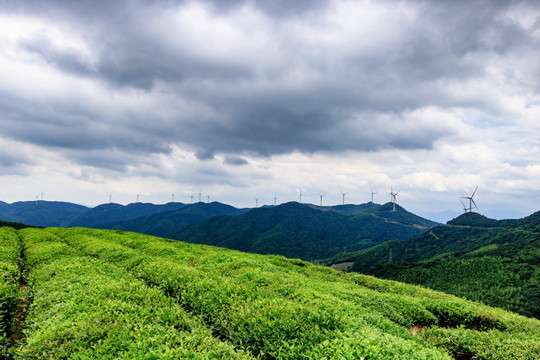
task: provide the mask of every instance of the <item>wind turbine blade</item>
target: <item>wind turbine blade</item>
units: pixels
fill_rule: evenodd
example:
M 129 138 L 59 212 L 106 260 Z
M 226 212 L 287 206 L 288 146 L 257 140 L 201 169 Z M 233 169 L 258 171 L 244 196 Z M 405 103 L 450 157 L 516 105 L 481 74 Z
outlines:
M 477 185 L 472 195 L 471 194 L 471 198 L 474 197 L 475 194 L 478 188 L 478 185 Z
M 471 199 L 471 200 L 477 210 L 479 210 L 476 204 L 472 198 Z

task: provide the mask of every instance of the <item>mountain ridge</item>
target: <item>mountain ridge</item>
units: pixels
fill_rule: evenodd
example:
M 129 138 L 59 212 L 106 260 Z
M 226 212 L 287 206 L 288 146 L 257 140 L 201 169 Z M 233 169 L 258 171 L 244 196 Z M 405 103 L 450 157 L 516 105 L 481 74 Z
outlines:
M 328 207 L 321 208 L 296 202 L 290 202 L 273 207 L 257 208 L 240 215 L 232 217 L 214 217 L 199 223 L 185 226 L 166 237 L 189 242 L 224 247 L 242 251 L 266 254 L 276 254 L 308 260 L 325 258 L 345 249 L 353 250 L 368 247 L 390 239 L 402 240 L 416 234 L 426 228 L 416 223 L 421 218 L 398 206 L 396 212 L 390 211 L 390 205 L 386 204 L 381 205 L 357 206 L 354 211 L 350 205 L 344 214 L 341 207 L 336 211 Z M 428 220 L 424 220 L 430 224 L 437 224 Z

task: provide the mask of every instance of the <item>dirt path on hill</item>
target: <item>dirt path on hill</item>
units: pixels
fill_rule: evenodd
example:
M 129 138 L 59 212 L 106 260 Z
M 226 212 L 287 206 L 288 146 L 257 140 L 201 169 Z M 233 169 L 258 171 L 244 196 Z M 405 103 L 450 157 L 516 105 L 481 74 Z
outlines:
M 23 245 L 21 241 L 20 261 L 19 266 L 20 270 L 18 292 L 19 296 L 18 297 L 17 306 L 13 315 L 12 321 L 12 325 L 9 338 L 12 346 L 15 347 L 19 345 L 24 336 L 23 331 L 30 302 L 29 298 L 27 278 L 26 277 L 26 259 Z

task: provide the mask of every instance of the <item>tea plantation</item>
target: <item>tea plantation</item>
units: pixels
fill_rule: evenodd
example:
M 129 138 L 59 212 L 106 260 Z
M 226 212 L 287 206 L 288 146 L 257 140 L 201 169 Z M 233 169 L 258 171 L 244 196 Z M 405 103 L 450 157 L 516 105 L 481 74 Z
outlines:
M 359 274 L 346 273 L 279 256 L 264 256 L 116 231 L 75 228 L 21 229 L 0 228 L 0 344 L 3 358 L 24 359 L 538 359 L 540 352 L 540 321 L 419 287 Z

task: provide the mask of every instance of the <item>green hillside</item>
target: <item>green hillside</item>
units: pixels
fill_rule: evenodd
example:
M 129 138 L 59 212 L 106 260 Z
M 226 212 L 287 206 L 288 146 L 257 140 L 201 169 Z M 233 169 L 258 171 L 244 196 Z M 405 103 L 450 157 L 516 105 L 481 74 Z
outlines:
M 48 201 L 26 201 L 24 202 L 16 202 L 12 204 L 0 203 L 0 220 L 22 223 L 35 226 L 67 226 L 79 215 L 89 210 L 87 207 L 66 202 Z
M 102 224 L 125 221 L 140 217 L 162 212 L 178 210 L 186 205 L 178 202 L 171 202 L 166 204 L 158 205 L 147 203 L 142 203 L 138 202 L 124 205 L 113 203 L 99 205 L 81 214 L 68 224 L 72 227 L 78 226 L 83 227 L 100 227 Z
M 401 242 L 389 242 L 352 254 L 341 254 L 329 260 L 326 264 L 345 262 L 354 262 L 351 270 L 386 278 L 421 285 L 520 313 L 540 319 L 540 211 L 524 219 L 499 221 L 487 218 L 475 213 L 467 213 L 451 221 L 447 225 L 435 227 L 430 231 Z M 391 249 L 393 262 L 389 263 Z
M 226 215 L 239 215 L 247 210 L 239 209 L 228 205 L 217 202 L 207 203 L 199 202 L 194 204 L 185 205 L 180 208 L 173 211 L 166 211 L 139 217 L 135 217 L 130 220 L 98 225 L 99 228 L 139 232 L 140 233 L 165 237 L 176 231 L 184 225 L 198 223 L 213 216 Z
M 74 228 L 70 229 L 22 229 L 0 228 L 0 259 L 3 270 L 0 298 L 3 308 L 1 336 L 4 354 L 9 353 L 16 359 L 50 358 L 79 359 L 343 359 L 536 359 L 540 350 L 540 322 L 535 320 L 433 291 L 359 274 L 344 273 L 279 256 L 263 256 L 115 231 Z M 26 276 L 29 306 L 26 316 L 14 311 L 19 272 Z M 22 338 L 11 335 L 22 331 Z
M 265 254 L 277 254 L 292 258 L 300 258 L 306 260 L 326 258 L 339 252 L 356 250 L 370 247 L 385 241 L 406 239 L 423 231 L 425 225 L 436 224 L 410 213 L 397 205 L 397 211 L 393 212 L 391 204 L 363 206 L 354 205 L 328 208 L 291 202 L 274 207 L 258 208 L 234 217 L 226 216 L 211 218 L 202 222 L 184 227 L 167 237 L 188 242 L 224 247 L 242 251 Z

